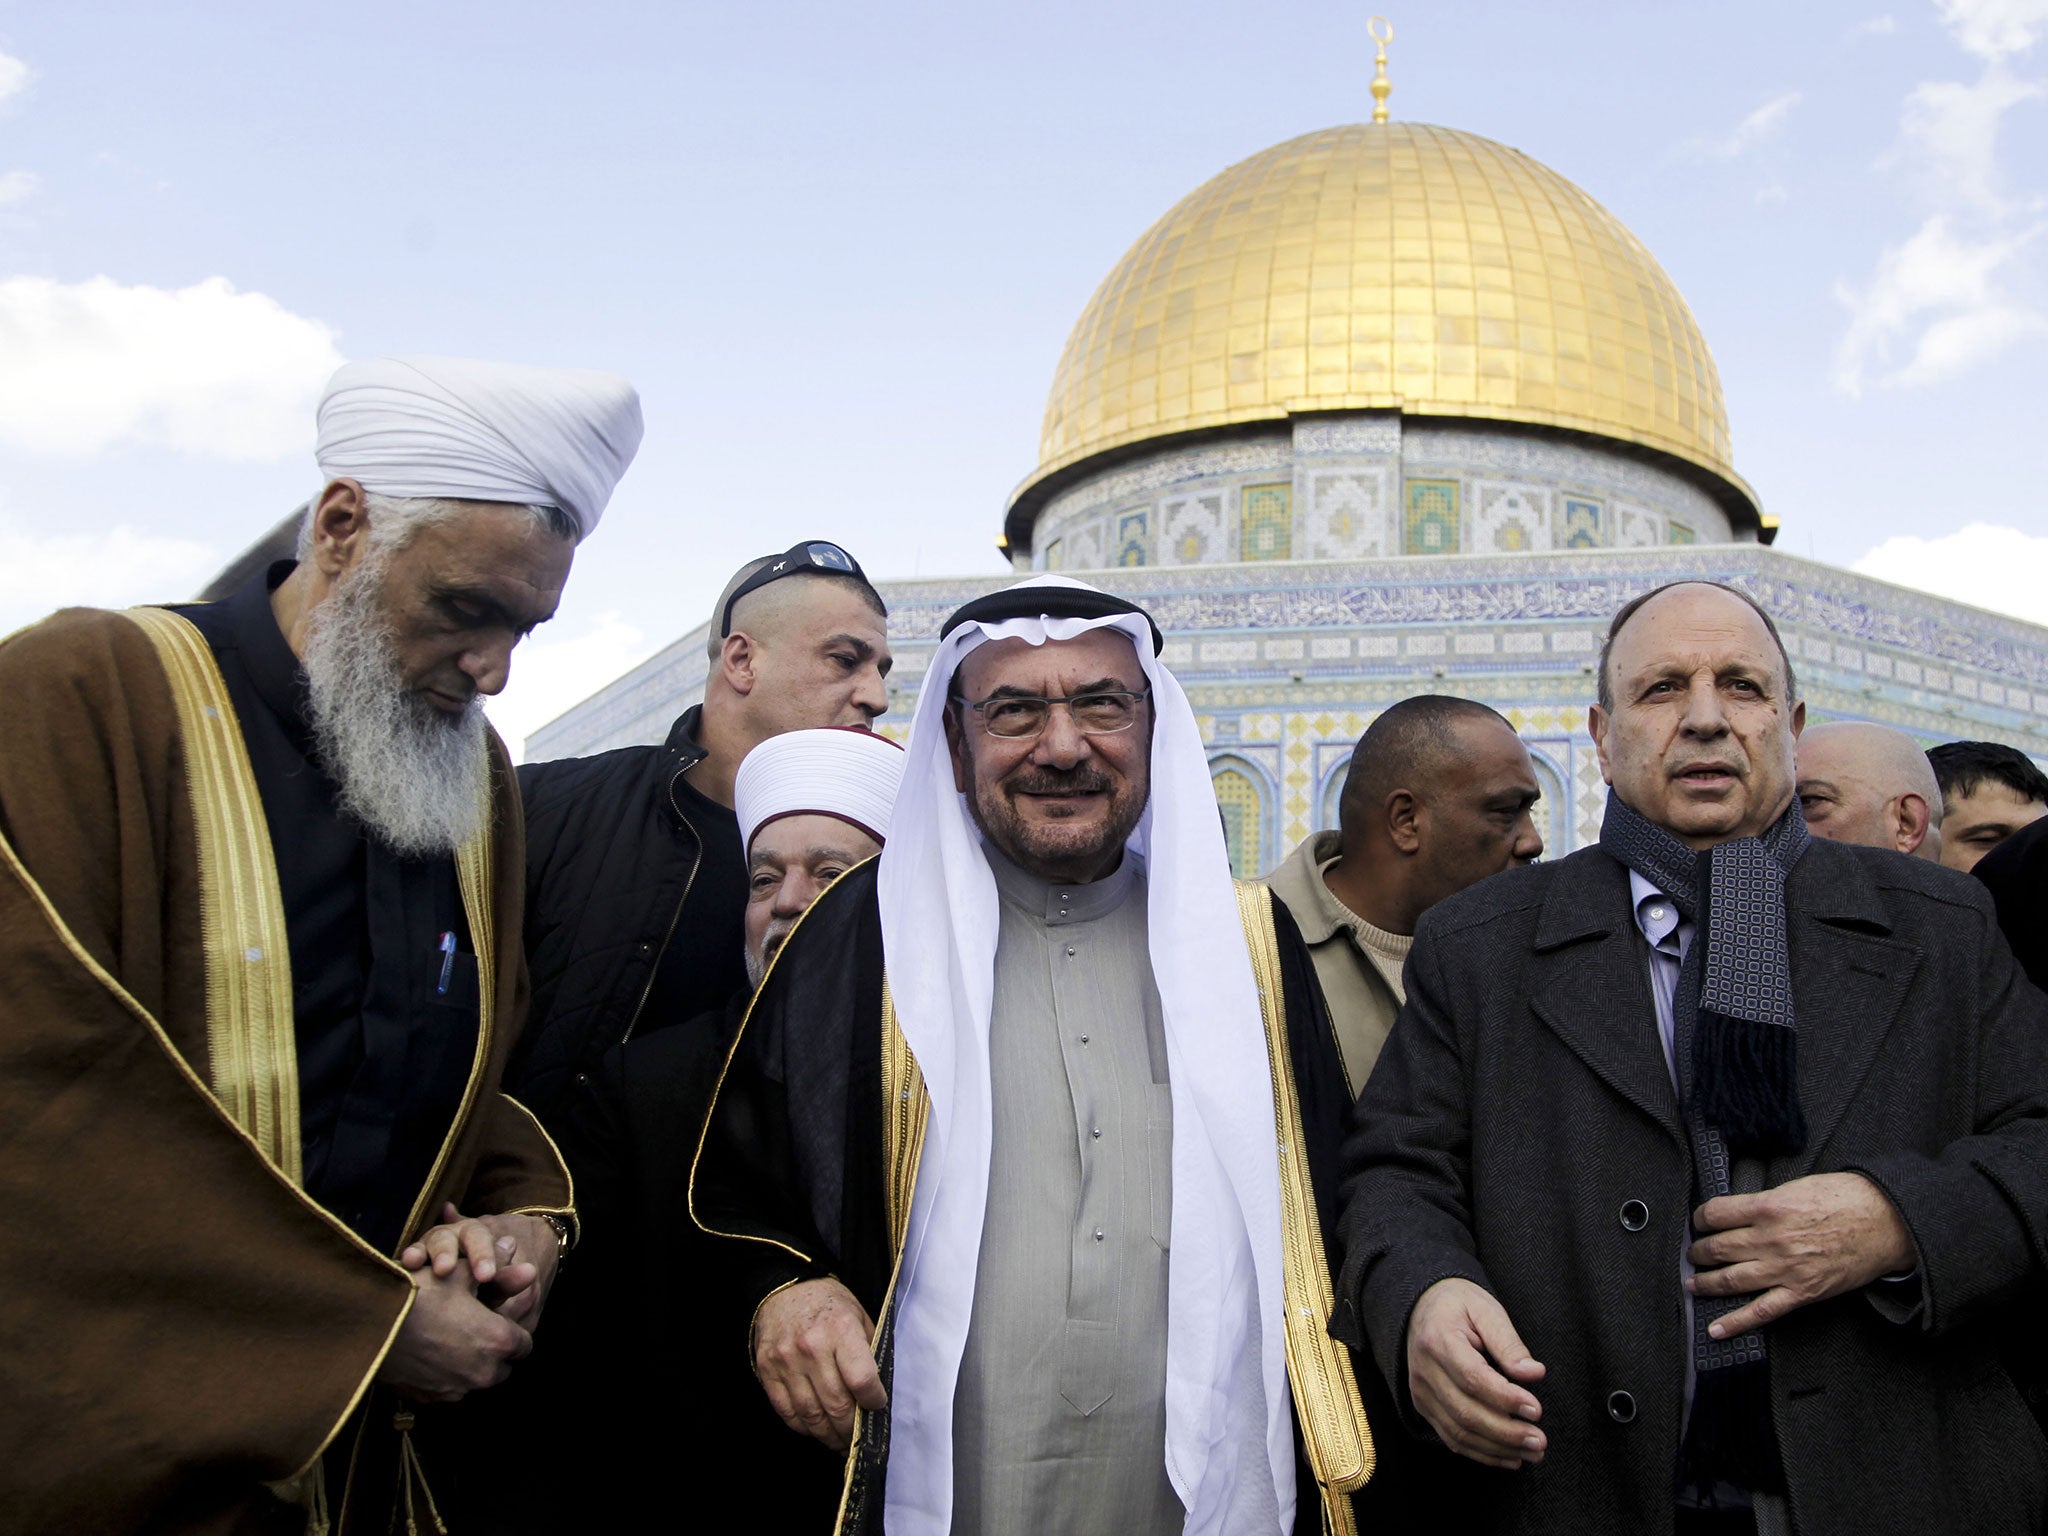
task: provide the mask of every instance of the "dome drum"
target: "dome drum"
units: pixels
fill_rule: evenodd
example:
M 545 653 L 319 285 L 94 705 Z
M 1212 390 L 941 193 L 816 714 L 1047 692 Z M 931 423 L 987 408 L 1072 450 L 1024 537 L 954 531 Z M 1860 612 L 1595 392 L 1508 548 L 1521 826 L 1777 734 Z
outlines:
M 1119 460 L 1106 455 L 1086 465 L 1036 511 L 1034 542 L 1012 556 L 1019 570 L 1075 570 L 1267 560 L 1354 560 L 1406 555 L 1492 554 L 1750 541 L 1713 495 L 1670 463 L 1633 460 L 1594 440 L 1480 421 L 1414 419 L 1388 411 L 1299 418 L 1291 424 L 1247 426 L 1197 442 L 1177 440 Z

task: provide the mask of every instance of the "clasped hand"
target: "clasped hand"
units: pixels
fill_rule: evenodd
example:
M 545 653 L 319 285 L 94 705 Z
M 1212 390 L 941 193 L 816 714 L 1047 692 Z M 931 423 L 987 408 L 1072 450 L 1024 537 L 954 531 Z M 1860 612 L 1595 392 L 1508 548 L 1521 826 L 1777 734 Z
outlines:
M 443 1221 L 399 1255 L 418 1293 L 379 1374 L 381 1380 L 419 1401 L 454 1402 L 470 1392 L 499 1384 L 532 1349 L 532 1336 L 556 1268 L 557 1246 L 553 1227 L 536 1217 L 509 1214 L 465 1219 L 452 1203 L 443 1207 Z

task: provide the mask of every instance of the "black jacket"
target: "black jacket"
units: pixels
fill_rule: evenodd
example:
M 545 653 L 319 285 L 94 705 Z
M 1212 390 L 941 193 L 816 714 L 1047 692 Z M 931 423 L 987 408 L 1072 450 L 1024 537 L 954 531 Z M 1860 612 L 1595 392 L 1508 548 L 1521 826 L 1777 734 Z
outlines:
M 682 774 L 707 754 L 697 741 L 701 705 L 682 714 L 661 747 L 629 747 L 590 757 L 524 765 L 518 770 L 527 823 L 527 907 L 525 932 L 532 988 L 528 1027 L 506 1072 L 506 1087 L 550 1126 L 559 1121 L 575 1084 L 588 1078 L 605 1052 L 632 1035 L 702 858 L 703 837 L 681 808 L 677 791 Z M 729 964 L 708 981 L 693 1012 L 716 1008 L 746 983 L 737 912 Z
M 2048 990 L 2048 817 L 2018 831 L 1987 853 L 1974 867 L 1975 877 L 1991 891 L 2002 931 L 2017 960 L 2036 985 Z
M 1405 1328 L 1416 1299 L 1432 1282 L 1459 1275 L 1493 1291 L 1547 1374 L 1536 1388 L 1551 1446 L 1542 1465 L 1507 1474 L 1468 1464 L 1445 1496 L 1474 1499 L 1451 1529 L 1524 1535 L 1670 1532 L 1688 1343 L 1677 1268 L 1691 1207 L 1691 1158 L 1656 1026 L 1645 945 L 1632 917 L 1627 869 L 1599 847 L 1484 881 L 1424 914 L 1407 967 L 1407 1003 L 1357 1106 L 1345 1148 L 1344 1266 L 1333 1332 L 1374 1349 L 1408 1412 Z M 1917 1244 L 1921 1312 L 1894 1322 L 1861 1291 L 1811 1304 L 1768 1325 L 1772 1404 L 1796 1528 L 1804 1536 L 1886 1536 L 2039 1531 L 2048 1488 L 2048 1451 L 1999 1360 L 2013 1311 L 2040 1305 L 2048 1255 L 2048 1002 L 2018 972 L 1977 883 L 1919 859 L 1815 839 L 1787 881 L 1787 929 L 1797 1016 L 1799 1091 L 1811 1137 L 1802 1153 L 1769 1164 L 1771 1185 L 1814 1172 L 1861 1171 L 1896 1205 Z

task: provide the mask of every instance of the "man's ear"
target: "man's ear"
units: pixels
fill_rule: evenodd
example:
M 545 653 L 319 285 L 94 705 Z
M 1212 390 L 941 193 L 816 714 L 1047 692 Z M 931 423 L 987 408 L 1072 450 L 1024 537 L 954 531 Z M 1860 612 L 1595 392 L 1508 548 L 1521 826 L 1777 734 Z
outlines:
M 1385 816 L 1389 837 L 1401 853 L 1412 856 L 1418 852 L 1422 841 L 1421 823 L 1424 813 L 1421 803 L 1411 791 L 1402 789 L 1391 792 L 1385 804 Z
M 1893 806 L 1894 834 L 1895 845 L 1898 851 L 1909 854 L 1915 853 L 1927 837 L 1932 823 L 1930 807 L 1922 797 L 1916 794 L 1906 793 L 1897 798 Z
M 1804 699 L 1794 702 L 1790 715 L 1790 727 L 1792 735 L 1795 740 L 1800 736 L 1803 731 L 1806 720 L 1806 705 Z
M 369 548 L 369 515 L 364 488 L 353 478 L 343 477 L 330 482 L 319 497 L 313 515 L 313 539 L 308 559 L 318 572 L 330 582 L 343 575 L 361 560 Z
M 1607 732 L 1611 722 L 1608 713 L 1597 703 L 1589 707 L 1587 723 L 1589 736 L 1593 739 L 1604 782 L 1611 785 L 1613 781 L 1608 755 L 1607 742 Z
M 729 689 L 736 694 L 744 697 L 752 692 L 757 681 L 757 667 L 758 649 L 750 636 L 741 631 L 726 636 L 722 643 L 718 662 L 720 673 Z
M 964 710 L 949 702 L 941 713 L 954 774 L 956 791 L 965 794 L 971 790 L 973 772 L 971 754 L 968 746 L 966 730 L 962 718 Z

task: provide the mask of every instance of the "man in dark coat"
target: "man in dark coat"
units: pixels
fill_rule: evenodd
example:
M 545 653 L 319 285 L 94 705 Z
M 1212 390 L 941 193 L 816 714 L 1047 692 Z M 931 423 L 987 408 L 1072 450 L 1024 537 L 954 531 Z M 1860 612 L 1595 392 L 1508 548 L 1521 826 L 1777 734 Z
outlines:
M 621 1041 L 716 1012 L 745 985 L 740 927 L 747 880 L 732 803 L 734 777 L 751 748 L 774 735 L 800 729 L 869 725 L 886 710 L 890 658 L 884 604 L 850 555 L 835 544 L 812 539 L 783 554 L 750 562 L 731 578 L 711 618 L 704 700 L 676 720 L 664 745 L 626 747 L 592 757 L 524 765 L 518 770 L 528 832 L 526 936 L 532 976 L 532 1023 L 508 1069 L 508 1086 L 552 1126 L 579 1078 Z
M 1611 626 L 1591 725 L 1612 792 L 1601 844 L 1553 865 L 1501 874 L 1426 915 L 1408 965 L 1408 1003 L 1353 1118 L 1336 1331 L 1375 1350 L 1410 1425 L 1480 1464 L 1446 1496 L 1446 1518 L 1477 1532 L 2035 1532 L 2048 1499 L 2048 1453 L 2000 1360 L 2015 1304 L 2039 1304 L 2048 1218 L 2048 1003 L 2020 977 L 1980 889 L 1925 861 L 1808 838 L 1793 801 L 1793 743 L 1804 717 L 1775 627 L 1739 592 L 1685 582 L 1629 604 Z
M 866 726 L 884 712 L 890 658 L 884 604 L 851 556 L 836 544 L 810 539 L 785 552 L 751 561 L 732 576 L 711 615 L 704 701 L 677 718 L 665 743 L 519 767 L 527 833 L 525 936 L 532 981 L 530 1025 L 506 1068 L 507 1085 L 553 1134 L 563 1131 L 571 1103 L 594 1082 L 605 1054 L 624 1042 L 677 1028 L 699 1032 L 670 1053 L 691 1060 L 724 1047 L 715 1029 L 732 999 L 746 990 L 742 928 L 748 879 L 732 800 L 735 774 L 755 744 L 785 732 L 816 727 Z M 520 1470 L 542 1457 L 602 1476 L 619 1464 L 643 1381 L 635 1361 L 598 1348 L 587 1334 L 594 1320 L 573 1291 L 550 1314 L 546 1340 L 513 1391 L 466 1407 L 434 1447 L 443 1504 L 456 1524 L 489 1532 L 548 1532 L 585 1518 L 586 1478 L 523 1479 Z M 673 1300 L 688 1311 L 708 1296 L 708 1277 L 694 1272 L 676 1279 Z M 683 1120 L 702 1108 L 678 1104 Z

